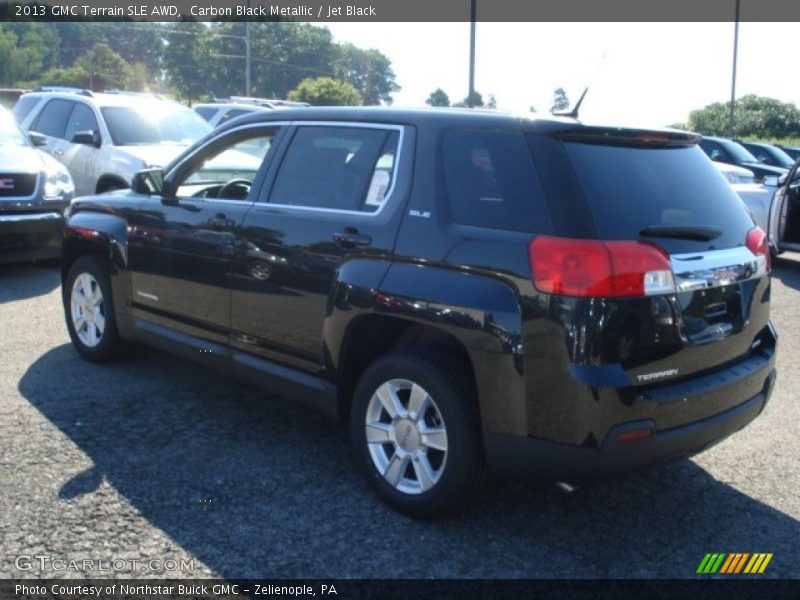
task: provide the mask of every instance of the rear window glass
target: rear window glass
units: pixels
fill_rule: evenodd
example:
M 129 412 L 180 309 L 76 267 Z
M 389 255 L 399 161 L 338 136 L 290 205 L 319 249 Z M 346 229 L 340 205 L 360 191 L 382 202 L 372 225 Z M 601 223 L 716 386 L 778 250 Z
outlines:
M 678 225 L 712 226 L 721 230 L 723 235 L 703 244 L 707 247 L 724 248 L 743 244 L 747 230 L 753 227 L 753 222 L 741 200 L 711 164 L 698 147 L 632 147 L 566 142 L 563 146 L 585 201 L 598 236 L 603 239 L 639 239 L 641 231 L 648 227 Z M 693 251 L 687 241 L 649 238 L 673 251 Z M 550 202 L 559 202 L 558 197 L 552 197 Z
M 500 131 L 455 129 L 447 132 L 444 137 L 444 171 L 451 216 L 456 223 L 483 227 L 535 232 L 547 227 L 548 220 L 543 194 L 524 138 L 521 133 Z

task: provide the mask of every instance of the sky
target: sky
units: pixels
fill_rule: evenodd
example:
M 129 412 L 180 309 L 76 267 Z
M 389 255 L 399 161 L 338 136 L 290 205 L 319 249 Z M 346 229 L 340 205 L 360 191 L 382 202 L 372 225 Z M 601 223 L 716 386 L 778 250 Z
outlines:
M 544 113 L 551 108 L 555 88 L 564 87 L 570 100 L 575 102 L 587 85 L 590 89 L 580 111 L 582 121 L 645 126 L 664 126 L 686 122 L 690 111 L 716 101 L 725 102 L 730 99 L 734 32 L 734 23 L 477 23 L 476 28 L 476 89 L 486 98 L 494 93 L 499 108 L 515 112 L 527 112 L 531 106 Z M 422 106 L 432 91 L 440 86 L 454 103 L 466 97 L 468 88 L 469 23 L 341 23 L 326 24 L 337 41 L 380 50 L 390 58 L 401 90 L 393 96 L 395 106 Z M 800 35 L 800 23 L 740 23 L 736 97 L 751 93 L 800 104 L 800 85 L 792 65 Z

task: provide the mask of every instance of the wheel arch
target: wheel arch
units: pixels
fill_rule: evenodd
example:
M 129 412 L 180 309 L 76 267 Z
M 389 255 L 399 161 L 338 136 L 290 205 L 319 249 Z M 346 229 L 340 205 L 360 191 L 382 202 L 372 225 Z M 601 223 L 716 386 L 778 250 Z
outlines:
M 114 189 L 122 189 L 130 187 L 129 182 L 126 182 L 124 178 L 118 175 L 110 174 L 103 174 L 98 179 L 96 186 L 96 193 L 102 193 Z

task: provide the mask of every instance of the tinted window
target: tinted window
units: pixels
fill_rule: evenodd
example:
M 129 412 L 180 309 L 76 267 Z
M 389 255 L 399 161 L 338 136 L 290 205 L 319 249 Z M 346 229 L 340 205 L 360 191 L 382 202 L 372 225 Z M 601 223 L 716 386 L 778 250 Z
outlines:
M 74 102 L 60 99 L 52 99 L 44 107 L 32 129 L 45 135 L 64 139 L 64 135 L 67 121 L 75 104 Z
M 719 143 L 706 140 L 702 140 L 699 145 L 712 160 L 723 162 L 728 162 L 732 159 L 725 151 Z
M 197 107 L 194 107 L 194 111 L 204 119 L 208 122 L 217 112 L 219 108 L 208 106 L 201 106 Z
M 639 240 L 641 231 L 646 227 L 666 225 L 699 225 L 716 227 L 722 231 L 722 236 L 703 244 L 720 248 L 743 245 L 746 233 L 754 225 L 744 204 L 697 147 L 641 147 L 607 146 L 595 144 L 554 142 L 563 146 L 574 173 L 573 177 L 579 185 L 600 239 Z M 658 243 L 672 251 L 690 251 L 685 240 L 657 239 Z M 562 203 L 561 194 L 557 192 L 549 198 L 551 203 Z
M 374 212 L 383 204 L 393 176 L 399 136 L 396 131 L 372 128 L 342 127 L 308 127 L 298 128 L 277 175 L 270 199 L 270 203 L 344 210 Z
M 73 135 L 78 132 L 95 131 L 99 128 L 94 114 L 91 108 L 81 103 L 76 103 L 71 115 L 66 126 L 65 139 L 71 140 Z
M 21 123 L 26 118 L 30 112 L 40 101 L 42 97 L 22 95 L 13 107 L 12 111 L 17 121 Z
M 543 193 L 532 163 L 523 135 L 519 133 L 475 130 L 450 130 L 444 136 L 444 171 L 451 215 L 455 222 L 471 225 L 525 231 L 539 231 L 548 222 Z

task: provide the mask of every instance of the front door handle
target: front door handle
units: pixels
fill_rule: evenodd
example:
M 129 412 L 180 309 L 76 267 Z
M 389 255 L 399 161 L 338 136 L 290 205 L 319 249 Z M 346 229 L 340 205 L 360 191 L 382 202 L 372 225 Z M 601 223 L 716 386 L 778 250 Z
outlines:
M 351 248 L 359 246 L 369 246 L 372 242 L 372 238 L 368 235 L 359 233 L 357 229 L 348 227 L 343 232 L 337 232 L 333 234 L 333 239 L 336 243 L 345 248 Z
M 228 230 L 232 229 L 232 225 L 231 220 L 228 219 L 225 214 L 219 213 L 213 217 L 208 220 L 208 224 L 212 230 L 219 231 Z

